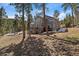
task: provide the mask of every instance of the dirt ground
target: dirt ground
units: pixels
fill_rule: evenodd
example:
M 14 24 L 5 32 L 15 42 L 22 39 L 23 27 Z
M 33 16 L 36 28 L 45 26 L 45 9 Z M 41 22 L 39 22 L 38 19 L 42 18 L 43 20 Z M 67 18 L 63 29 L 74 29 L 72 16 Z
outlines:
M 74 37 L 79 38 L 79 28 L 68 28 L 68 32 L 62 33 L 58 33 L 52 34 L 49 36 L 44 35 L 40 35 L 36 34 L 37 35 L 32 35 L 32 38 L 30 39 L 25 40 L 24 44 L 22 45 L 18 44 L 22 39 L 22 34 L 18 35 L 17 34 L 13 36 L 4 36 L 0 37 L 0 55 L 22 55 L 20 56 L 24 55 L 37 56 L 41 56 L 39 55 L 44 56 L 42 55 L 47 56 L 52 56 L 50 55 L 54 56 L 58 56 L 61 55 L 62 56 L 66 55 L 71 56 L 76 55 L 74 56 L 79 56 L 79 41 L 72 41 L 64 40 L 64 38 L 69 37 Z M 57 36 L 54 36 L 55 35 Z M 17 45 L 14 45 L 15 44 Z

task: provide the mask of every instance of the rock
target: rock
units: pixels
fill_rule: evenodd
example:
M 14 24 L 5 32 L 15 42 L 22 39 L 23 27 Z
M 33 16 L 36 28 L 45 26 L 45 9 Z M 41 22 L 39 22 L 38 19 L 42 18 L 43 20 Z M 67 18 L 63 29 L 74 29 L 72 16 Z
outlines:
M 61 28 L 57 31 L 60 32 L 68 32 L 68 29 L 66 28 Z
M 22 32 L 18 32 L 18 35 L 22 34 L 24 32 L 20 31 Z
M 3 35 L 5 36 L 14 36 L 16 34 L 14 33 L 9 33 L 7 34 Z

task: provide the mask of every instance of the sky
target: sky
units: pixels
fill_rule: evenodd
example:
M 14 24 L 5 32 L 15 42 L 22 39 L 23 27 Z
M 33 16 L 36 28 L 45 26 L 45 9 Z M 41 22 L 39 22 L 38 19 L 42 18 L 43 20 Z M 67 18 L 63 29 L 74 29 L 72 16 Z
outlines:
M 48 10 L 46 10 L 46 15 L 51 16 L 53 16 L 54 10 L 58 10 L 60 12 L 59 16 L 59 20 L 63 20 L 65 18 L 66 14 L 69 14 L 67 13 L 71 14 L 71 10 L 69 8 L 65 13 L 62 7 L 60 6 L 63 4 L 59 3 L 48 3 L 50 4 L 46 4 L 46 8 L 48 8 Z M 3 7 L 5 8 L 5 12 L 6 11 L 9 18 L 14 18 L 14 15 L 17 14 L 16 9 L 15 10 L 14 6 L 12 6 L 6 3 L 0 3 L 0 7 L 4 6 Z M 35 15 L 35 11 L 36 11 L 34 7 L 33 8 L 32 15 Z M 39 12 L 41 12 L 40 9 Z

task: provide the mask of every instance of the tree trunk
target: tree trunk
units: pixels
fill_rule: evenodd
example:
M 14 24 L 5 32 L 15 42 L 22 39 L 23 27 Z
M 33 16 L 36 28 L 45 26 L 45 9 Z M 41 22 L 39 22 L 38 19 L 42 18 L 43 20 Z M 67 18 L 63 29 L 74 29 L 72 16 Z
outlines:
M 73 28 L 75 24 L 74 12 L 73 7 L 72 10 L 72 18 Z
M 28 10 L 28 18 L 27 23 L 27 27 L 28 33 L 27 31 L 28 37 L 29 39 L 31 37 L 30 26 L 30 5 L 29 3 Z
M 32 37 L 31 36 L 30 29 L 30 17 L 29 19 L 30 16 L 28 14 L 28 22 L 27 26 L 28 34 L 28 38 Z
M 22 24 L 23 30 L 23 34 L 22 43 L 24 41 L 25 37 L 25 27 L 24 16 L 24 4 L 22 4 L 22 8 L 23 6 L 22 11 Z
M 47 31 L 47 37 L 49 35 L 48 32 L 48 26 L 47 19 L 45 17 L 45 3 L 43 3 L 43 14 L 44 26 L 46 33 Z
M 75 11 L 75 20 L 77 26 L 78 24 L 78 13 L 76 9 Z

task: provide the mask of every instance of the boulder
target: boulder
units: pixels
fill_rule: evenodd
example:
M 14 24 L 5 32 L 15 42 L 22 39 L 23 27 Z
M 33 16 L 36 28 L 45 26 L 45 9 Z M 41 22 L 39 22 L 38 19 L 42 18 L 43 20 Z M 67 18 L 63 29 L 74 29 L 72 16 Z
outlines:
M 66 28 L 61 28 L 57 31 L 60 32 L 68 32 L 68 29 Z
M 5 36 L 14 36 L 16 34 L 14 33 L 9 33 L 7 34 L 3 35 Z

